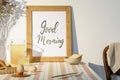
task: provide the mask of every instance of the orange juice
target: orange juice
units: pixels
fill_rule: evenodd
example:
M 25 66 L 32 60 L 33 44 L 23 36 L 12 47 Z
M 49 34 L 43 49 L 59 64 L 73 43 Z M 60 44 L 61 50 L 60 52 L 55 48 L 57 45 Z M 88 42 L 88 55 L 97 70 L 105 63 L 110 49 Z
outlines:
M 25 55 L 25 45 L 23 44 L 11 44 L 10 48 L 11 46 L 11 63 L 14 64 L 18 64 L 18 60 L 20 57 L 24 57 Z

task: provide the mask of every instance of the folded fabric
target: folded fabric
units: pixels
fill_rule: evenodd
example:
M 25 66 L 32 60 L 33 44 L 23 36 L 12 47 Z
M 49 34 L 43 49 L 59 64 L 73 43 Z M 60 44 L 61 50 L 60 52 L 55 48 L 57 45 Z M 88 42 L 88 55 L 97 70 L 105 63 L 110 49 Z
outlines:
M 117 72 L 120 68 L 120 59 L 119 61 L 120 57 L 120 43 L 113 43 L 109 45 L 109 48 L 107 52 L 107 56 L 108 64 L 110 67 L 113 73 Z

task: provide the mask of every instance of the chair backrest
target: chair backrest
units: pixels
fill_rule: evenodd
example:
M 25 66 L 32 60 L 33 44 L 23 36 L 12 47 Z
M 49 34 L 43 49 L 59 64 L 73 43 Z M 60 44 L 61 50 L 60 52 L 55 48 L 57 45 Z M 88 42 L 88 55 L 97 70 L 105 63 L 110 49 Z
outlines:
M 104 67 L 106 75 L 106 80 L 111 80 L 110 75 L 113 74 L 113 73 L 108 65 L 107 56 L 107 51 L 109 48 L 109 46 L 106 46 L 103 51 L 103 59 Z

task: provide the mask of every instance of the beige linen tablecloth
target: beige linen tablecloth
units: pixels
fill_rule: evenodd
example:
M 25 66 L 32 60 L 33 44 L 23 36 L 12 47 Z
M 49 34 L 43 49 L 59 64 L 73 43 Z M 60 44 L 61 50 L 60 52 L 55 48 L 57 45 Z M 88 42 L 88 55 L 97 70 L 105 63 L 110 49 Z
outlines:
M 89 68 L 87 64 L 83 63 L 81 63 L 78 65 L 69 65 L 68 63 L 64 62 L 42 62 L 38 63 L 33 63 L 29 65 L 33 65 L 37 67 L 37 71 L 33 73 L 27 73 L 31 75 L 28 77 L 16 78 L 18 77 L 12 77 L 11 74 L 8 74 L 0 75 L 0 80 L 102 80 L 98 75 Z M 71 73 L 80 73 L 80 75 L 76 76 L 75 75 L 66 77 L 66 78 L 59 77 L 53 78 L 51 77 L 54 76 L 64 74 L 68 74 Z

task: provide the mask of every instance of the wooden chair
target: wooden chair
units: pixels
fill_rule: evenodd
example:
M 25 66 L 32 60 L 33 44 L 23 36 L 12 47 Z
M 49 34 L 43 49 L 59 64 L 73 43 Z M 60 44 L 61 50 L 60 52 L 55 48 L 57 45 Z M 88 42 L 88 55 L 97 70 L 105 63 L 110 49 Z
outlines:
M 108 65 L 107 56 L 107 51 L 109 48 L 109 46 L 106 46 L 103 51 L 103 60 L 105 72 L 106 76 L 106 80 L 111 80 L 110 75 L 113 74 L 113 73 Z
M 111 77 L 109 76 L 114 75 L 120 75 L 120 69 L 115 73 L 113 73 L 108 65 L 107 56 L 107 51 L 109 48 L 109 46 L 106 46 L 103 51 L 103 61 L 105 72 L 106 76 L 106 80 L 111 80 Z

